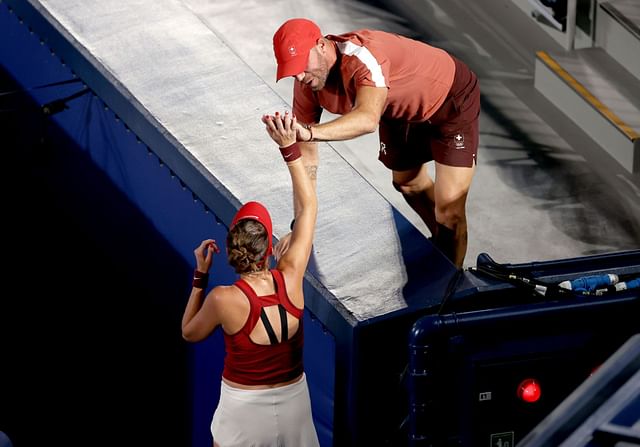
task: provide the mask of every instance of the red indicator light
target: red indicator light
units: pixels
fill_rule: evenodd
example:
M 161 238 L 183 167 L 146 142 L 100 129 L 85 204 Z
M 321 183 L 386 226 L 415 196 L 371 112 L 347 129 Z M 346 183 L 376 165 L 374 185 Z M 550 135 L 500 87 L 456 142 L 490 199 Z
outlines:
M 541 389 L 539 383 L 534 379 L 524 379 L 518 387 L 517 394 L 520 399 L 524 401 L 529 403 L 533 403 L 539 400 L 541 396 Z

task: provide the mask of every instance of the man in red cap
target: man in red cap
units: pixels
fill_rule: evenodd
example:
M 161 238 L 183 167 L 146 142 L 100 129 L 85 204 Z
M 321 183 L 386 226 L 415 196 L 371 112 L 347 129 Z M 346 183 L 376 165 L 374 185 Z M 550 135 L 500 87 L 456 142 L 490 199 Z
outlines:
M 339 35 L 323 35 L 316 23 L 302 18 L 293 18 L 282 24 L 272 38 L 277 62 L 277 81 L 288 76 L 294 77 L 293 114 L 298 119 L 297 134 L 309 173 L 315 178 L 318 162 L 316 142 L 346 140 L 379 130 L 379 160 L 392 171 L 394 186 L 425 222 L 432 234 L 434 243 L 458 268 L 462 268 L 467 246 L 466 200 L 475 170 L 479 135 L 480 92 L 477 77 L 466 65 L 443 50 L 396 34 L 373 30 L 360 30 Z M 323 109 L 342 116 L 319 125 Z M 435 179 L 431 180 L 425 164 L 433 160 L 435 164 Z

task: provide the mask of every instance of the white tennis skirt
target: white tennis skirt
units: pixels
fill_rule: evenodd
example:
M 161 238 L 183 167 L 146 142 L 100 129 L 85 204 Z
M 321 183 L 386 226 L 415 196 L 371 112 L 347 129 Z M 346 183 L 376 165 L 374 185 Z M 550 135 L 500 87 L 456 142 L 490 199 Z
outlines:
M 280 387 L 256 390 L 248 390 L 233 388 L 221 380 L 220 400 L 213 417 L 211 428 L 214 441 L 221 447 L 319 447 L 319 442 L 312 418 L 310 398 L 305 374 L 298 382 Z

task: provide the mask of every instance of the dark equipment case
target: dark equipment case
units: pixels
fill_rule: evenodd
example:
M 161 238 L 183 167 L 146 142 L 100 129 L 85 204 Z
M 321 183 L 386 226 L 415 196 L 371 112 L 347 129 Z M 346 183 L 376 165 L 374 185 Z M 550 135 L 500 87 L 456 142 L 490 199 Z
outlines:
M 478 257 L 477 266 L 460 274 L 450 296 L 445 298 L 437 314 L 423 316 L 414 323 L 409 336 L 409 365 L 406 380 L 409 409 L 408 422 L 408 446 L 513 447 L 575 389 L 591 376 L 625 341 L 640 331 L 640 288 L 616 292 L 612 288 L 598 294 L 567 291 L 556 286 L 562 281 L 595 274 L 615 273 L 622 279 L 640 277 L 640 251 L 624 252 L 554 261 L 519 264 L 497 264 L 485 253 Z M 527 379 L 535 380 L 540 397 L 532 403 L 518 396 Z

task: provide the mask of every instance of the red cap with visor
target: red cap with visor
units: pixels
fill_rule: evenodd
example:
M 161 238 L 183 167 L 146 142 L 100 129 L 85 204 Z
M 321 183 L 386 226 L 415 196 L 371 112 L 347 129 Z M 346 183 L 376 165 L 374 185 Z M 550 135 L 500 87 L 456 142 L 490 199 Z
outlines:
M 270 215 L 268 211 L 261 203 L 254 201 L 250 201 L 245 204 L 238 210 L 231 223 L 230 230 L 241 220 L 249 219 L 254 220 L 263 225 L 267 233 L 268 246 L 263 260 L 269 257 L 272 252 L 272 223 Z
M 309 53 L 311 49 L 316 45 L 318 39 L 322 37 L 319 27 L 313 22 L 307 19 L 301 18 L 294 18 L 283 23 L 273 36 L 273 41 L 274 51 L 277 62 L 277 76 L 276 81 L 288 76 L 294 76 L 304 71 L 307 66 Z

